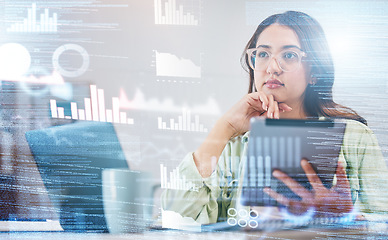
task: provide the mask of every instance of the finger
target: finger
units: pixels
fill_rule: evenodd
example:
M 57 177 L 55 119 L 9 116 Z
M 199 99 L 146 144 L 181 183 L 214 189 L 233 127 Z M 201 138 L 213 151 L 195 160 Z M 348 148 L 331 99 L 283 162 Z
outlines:
M 266 95 L 262 92 L 259 93 L 259 98 L 262 103 L 262 104 L 261 108 L 262 107 L 264 111 L 268 111 L 268 105 L 269 103 L 267 95 Z
M 274 118 L 279 119 L 279 110 L 278 103 L 276 100 L 274 103 L 274 116 L 273 114 Z
M 282 103 L 278 103 L 279 109 L 284 112 L 287 112 L 292 111 L 292 108 L 285 103 L 281 102 Z
M 246 95 L 248 96 L 252 99 L 256 101 L 260 100 L 260 95 L 263 93 L 261 92 L 253 92 Z
M 273 95 L 269 95 L 268 98 L 269 102 L 268 106 L 269 105 L 267 113 L 267 117 L 269 118 L 273 118 L 274 108 L 274 99 Z
M 311 197 L 311 193 L 297 182 L 286 174 L 278 170 L 275 170 L 272 175 L 281 181 L 290 189 L 296 194 L 302 198 L 304 198 L 306 199 Z
M 283 195 L 278 193 L 273 190 L 269 188 L 264 188 L 263 191 L 264 192 L 279 203 L 287 207 L 289 206 L 290 200 Z
M 342 163 L 339 161 L 337 165 L 336 175 L 337 179 L 337 181 L 336 188 L 337 188 L 343 191 L 350 192 L 350 186 L 349 182 L 347 178 L 345 169 Z
M 315 191 L 320 191 L 325 188 L 322 183 L 322 182 L 314 170 L 312 166 L 307 160 L 308 159 L 302 159 L 301 164 L 301 165 L 304 170 L 309 181 L 311 185 Z
M 246 100 L 251 107 L 256 111 L 262 113 L 266 110 L 263 110 L 262 101 L 261 99 L 263 98 L 260 92 L 253 92 L 255 93 L 251 93 L 246 96 Z

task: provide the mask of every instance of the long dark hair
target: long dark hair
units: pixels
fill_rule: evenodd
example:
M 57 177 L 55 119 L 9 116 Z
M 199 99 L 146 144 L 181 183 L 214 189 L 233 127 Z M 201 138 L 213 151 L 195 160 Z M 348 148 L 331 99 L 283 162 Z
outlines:
M 314 84 L 308 84 L 304 93 L 304 99 L 303 104 L 304 110 L 308 117 L 317 118 L 321 116 L 329 118 L 339 118 L 352 119 L 367 124 L 366 120 L 350 108 L 341 105 L 334 102 L 332 94 L 332 89 L 334 81 L 334 66 L 325 35 L 323 30 L 319 23 L 310 16 L 304 13 L 295 11 L 288 11 L 284 13 L 272 15 L 261 22 L 246 46 L 243 54 L 241 58 L 241 63 L 243 67 L 249 74 L 250 81 L 249 85 L 248 94 L 256 91 L 254 83 L 254 71 L 249 67 L 247 54 L 245 53 L 247 49 L 256 47 L 257 41 L 260 34 L 268 27 L 276 23 L 280 25 L 289 27 L 297 34 L 303 50 L 307 55 L 306 60 L 310 70 L 310 77 Z

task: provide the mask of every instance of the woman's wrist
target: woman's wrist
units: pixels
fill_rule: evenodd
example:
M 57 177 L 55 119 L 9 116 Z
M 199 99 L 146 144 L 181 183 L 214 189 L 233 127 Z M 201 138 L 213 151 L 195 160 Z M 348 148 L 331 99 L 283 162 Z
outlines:
M 218 132 L 220 132 L 223 136 L 225 139 L 229 140 L 234 137 L 238 136 L 240 134 L 234 126 L 227 120 L 225 116 L 224 116 L 219 119 L 214 127 L 215 128 L 217 128 Z
M 235 130 L 224 118 L 220 118 L 216 123 L 205 140 L 198 149 L 194 152 L 193 157 L 198 170 L 202 177 L 207 177 L 211 175 L 217 165 L 218 159 L 229 140 L 235 135 Z

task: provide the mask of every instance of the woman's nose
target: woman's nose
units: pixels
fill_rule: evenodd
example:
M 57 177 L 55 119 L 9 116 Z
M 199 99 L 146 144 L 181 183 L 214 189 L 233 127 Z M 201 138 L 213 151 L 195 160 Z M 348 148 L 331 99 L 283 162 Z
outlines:
M 274 74 L 277 75 L 281 74 L 282 70 L 279 65 L 277 59 L 275 57 L 271 57 L 269 60 L 269 61 L 266 72 L 270 74 Z

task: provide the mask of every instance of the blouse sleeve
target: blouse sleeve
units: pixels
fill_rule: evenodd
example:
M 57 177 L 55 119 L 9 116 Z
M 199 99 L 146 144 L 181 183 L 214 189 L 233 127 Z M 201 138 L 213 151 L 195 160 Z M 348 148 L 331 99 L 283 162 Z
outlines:
M 347 165 L 347 173 L 355 202 L 355 205 L 361 213 L 367 220 L 374 221 L 388 220 L 388 190 L 388 170 L 376 138 L 372 131 L 367 126 L 355 121 L 349 121 L 345 134 L 344 143 L 344 155 Z
M 166 189 L 162 195 L 162 210 L 172 211 L 179 214 L 183 217 L 190 217 L 198 223 L 203 224 L 215 223 L 219 221 L 225 220 L 227 210 L 235 198 L 238 187 L 238 180 L 241 167 L 241 156 L 244 154 L 245 144 L 247 137 L 240 136 L 229 141 L 222 153 L 218 161 L 215 171 L 207 178 L 202 178 L 195 164 L 192 153 L 187 154 L 178 167 L 179 176 L 185 176 L 186 182 L 191 182 L 192 186 L 184 190 L 180 190 Z
M 179 176 L 185 176 L 186 183 L 190 182 L 192 183 L 190 188 L 182 190 L 167 189 L 163 192 L 162 199 L 162 209 L 164 210 L 173 211 L 179 214 L 183 217 L 190 217 L 200 224 L 215 223 L 217 219 L 218 207 L 216 201 L 221 191 L 219 187 L 213 184 L 218 177 L 218 168 L 213 172 L 210 177 L 204 178 L 200 175 L 194 162 L 192 153 L 188 153 L 184 159 L 178 167 Z

